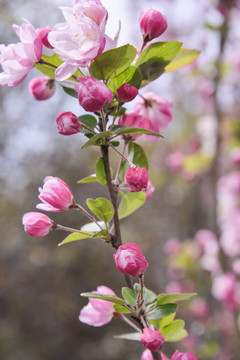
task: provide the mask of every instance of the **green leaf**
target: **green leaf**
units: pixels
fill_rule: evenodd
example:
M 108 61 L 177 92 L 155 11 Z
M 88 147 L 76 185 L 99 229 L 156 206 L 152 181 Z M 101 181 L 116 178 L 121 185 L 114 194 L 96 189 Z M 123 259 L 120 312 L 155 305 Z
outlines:
M 84 234 L 76 232 L 74 233 L 73 233 L 66 237 L 62 242 L 57 245 L 60 246 L 76 241 L 81 240 L 88 238 L 92 238 L 94 234 L 95 233 L 89 233 L 89 235 Z
M 97 162 L 96 165 L 96 178 L 98 182 L 104 185 L 107 183 L 106 176 L 105 168 L 104 163 L 104 161 L 102 157 L 100 157 Z
M 196 293 L 186 293 L 182 294 L 172 294 L 166 295 L 168 294 L 162 294 L 158 295 L 156 301 L 158 306 L 159 305 L 164 304 L 173 303 L 181 301 L 191 300 L 193 298 L 198 294 Z
M 85 292 L 87 293 L 83 293 L 79 294 L 83 297 L 85 297 L 99 299 L 109 301 L 115 303 L 113 304 L 118 304 L 122 306 L 125 306 L 125 304 L 124 300 L 116 296 L 107 294 L 100 294 L 89 292 Z
M 155 300 L 157 295 L 151 290 L 150 290 L 145 287 L 144 286 L 143 293 L 143 297 L 146 305 L 147 304 L 151 303 Z M 140 290 L 140 286 L 139 283 L 135 283 L 134 286 L 135 291 L 136 291 L 138 294 Z
M 105 137 L 114 134 L 110 131 L 104 131 L 102 132 L 97 134 L 90 138 L 90 140 L 89 140 L 83 145 L 81 149 L 83 150 L 84 149 L 90 146 L 100 146 L 101 144 L 101 139 Z
M 119 135 L 130 133 L 134 133 L 150 135 L 154 136 L 163 137 L 163 136 L 158 133 L 145 129 L 140 128 L 136 127 L 125 127 L 121 126 L 123 127 L 117 129 L 115 132 Z
M 134 306 L 136 305 L 137 293 L 133 290 L 127 287 L 123 287 L 122 290 L 122 295 L 125 300 L 130 304 Z
M 165 305 L 160 305 L 158 306 L 153 310 L 147 314 L 147 319 L 150 320 L 155 320 L 163 318 L 168 316 L 176 312 L 177 306 L 176 304 L 167 304 Z
M 94 130 L 98 122 L 96 118 L 94 116 L 90 115 L 86 114 L 88 115 L 83 115 L 78 117 L 78 120 L 82 123 L 87 126 L 91 129 Z
M 173 321 L 175 317 L 176 313 L 172 313 L 172 314 L 168 316 L 161 319 L 160 318 L 159 324 L 159 328 L 162 328 L 171 324 Z
M 62 85 L 61 85 L 63 89 L 65 92 L 66 93 L 71 96 L 77 98 L 78 98 L 78 94 L 77 91 L 72 88 L 66 87 Z
M 107 51 L 103 53 L 91 63 L 90 70 L 91 76 L 97 79 L 102 80 L 108 80 L 115 77 L 120 74 L 131 65 L 138 51 L 130 44 L 126 44 L 126 45 L 113 49 Z
M 127 307 L 116 304 L 114 304 L 114 307 L 113 305 L 115 312 L 119 313 L 128 314 L 126 313 L 131 313 L 131 312 Z
M 103 236 L 104 237 L 108 235 L 108 231 L 104 229 L 102 230 L 101 230 L 93 235 L 92 238 L 99 238 Z
M 114 214 L 114 209 L 112 203 L 107 199 L 99 197 L 95 200 L 91 199 L 87 199 L 87 204 L 89 208 L 99 219 L 104 221 L 105 223 L 109 222 L 112 218 Z
M 141 146 L 133 142 L 129 142 L 128 149 L 128 156 L 129 160 L 135 164 L 140 166 L 141 167 L 145 167 L 148 171 L 148 161 L 144 151 Z
M 82 179 L 77 182 L 79 184 L 90 183 L 95 182 L 97 181 L 96 176 L 96 174 L 93 174 L 89 176 Z
M 149 82 L 154 80 L 164 73 L 166 67 L 175 57 L 179 51 L 183 43 L 177 42 L 169 42 L 159 42 L 153 43 L 145 48 L 139 57 L 135 65 L 138 66 L 142 73 L 142 77 L 144 81 L 143 80 L 142 86 L 146 85 Z
M 170 72 L 174 71 L 191 63 L 199 56 L 200 52 L 200 51 L 193 49 L 180 49 L 180 50 L 177 55 L 170 64 L 166 66 L 165 71 L 166 72 Z
M 179 320 L 176 320 L 169 325 L 161 329 L 162 336 L 165 338 L 165 341 L 172 342 L 180 341 L 181 340 L 187 336 L 187 332 L 184 328 L 185 323 L 183 320 L 177 319 Z
M 130 86 L 134 86 L 138 89 L 141 85 L 142 79 L 142 74 L 140 70 L 140 69 L 133 65 L 131 65 L 119 75 L 118 76 L 111 79 L 108 85 L 109 88 L 115 93 L 117 89 L 126 83 Z
M 116 336 L 114 336 L 114 338 L 119 339 L 123 339 L 136 341 L 140 341 L 141 333 L 139 332 L 135 332 L 137 333 L 132 333 L 124 334 Z
M 130 215 L 131 214 L 144 204 L 144 203 L 146 199 L 146 194 L 143 192 L 130 192 L 123 196 L 123 197 L 120 203 L 119 208 L 119 219 L 122 219 Z

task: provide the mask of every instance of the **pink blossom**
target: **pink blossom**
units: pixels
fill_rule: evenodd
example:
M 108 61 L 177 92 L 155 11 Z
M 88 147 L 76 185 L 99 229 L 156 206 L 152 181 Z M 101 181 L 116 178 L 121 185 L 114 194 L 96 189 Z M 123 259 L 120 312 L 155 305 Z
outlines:
M 83 308 L 80 313 L 79 318 L 80 321 L 89 325 L 96 327 L 102 326 L 108 323 L 112 320 L 114 312 L 113 303 L 108 301 L 99 299 L 89 298 L 89 303 L 84 307 Z M 105 286 L 99 286 L 98 288 L 97 286 L 97 291 L 93 291 L 93 293 L 99 294 L 116 295 L 111 289 Z
M 62 180 L 56 177 L 48 176 L 43 180 L 43 184 L 44 182 L 43 188 L 39 188 L 40 195 L 38 197 L 44 204 L 37 204 L 37 208 L 45 211 L 60 212 L 68 209 L 74 206 L 73 194 L 71 190 L 67 184 Z
M 236 290 L 238 290 L 238 285 L 235 277 L 234 274 L 230 273 L 226 273 L 221 275 L 217 276 L 213 279 L 212 289 L 212 293 L 214 297 L 218 300 L 222 301 L 227 304 L 230 308 L 235 308 L 239 303 L 239 299 L 237 300 L 236 294 Z
M 148 183 L 147 187 L 145 191 L 146 195 L 146 200 L 147 200 L 152 197 L 152 195 L 155 190 L 155 188 L 153 184 L 152 184 L 149 180 Z
M 177 151 L 170 154 L 166 157 L 165 162 L 166 165 L 170 170 L 175 171 L 181 170 L 184 162 L 184 154 L 179 151 Z
M 151 328 L 145 328 L 143 329 L 143 333 L 141 336 L 141 341 L 143 345 L 147 347 L 150 351 L 155 352 L 157 351 L 164 342 L 165 340 L 162 335 L 160 331 L 149 329 Z
M 120 117 L 118 121 L 118 125 L 120 125 L 128 127 L 133 127 L 142 128 L 148 130 L 150 130 L 150 124 L 149 120 L 145 117 L 134 112 L 132 113 L 125 114 Z M 131 138 L 130 139 L 134 140 L 138 137 L 142 135 L 141 134 L 133 133 L 128 133 L 130 134 L 125 134 L 124 133 L 123 138 L 127 139 Z
M 54 80 L 50 78 L 45 76 L 41 76 L 33 79 L 29 82 L 28 87 L 30 94 L 37 100 L 46 100 L 53 96 L 55 92 L 55 85 Z
M 145 9 L 140 15 L 140 26 L 144 41 L 145 42 L 147 42 L 159 36 L 166 30 L 167 26 L 167 18 L 158 11 L 153 9 Z
M 192 315 L 193 316 L 198 319 L 205 319 L 208 317 L 209 313 L 209 308 L 208 304 L 205 299 L 197 298 L 195 299 L 193 299 L 190 306 L 190 311 Z
M 144 99 L 140 98 L 135 106 L 135 112 L 149 119 L 152 130 L 156 132 L 160 132 L 168 127 L 168 126 L 172 120 L 173 116 L 172 109 L 172 103 L 165 99 L 153 93 L 149 92 L 149 93 L 144 94 Z
M 197 360 L 197 359 L 191 352 L 181 353 L 177 350 L 176 350 L 171 359 L 172 360 Z
M 142 352 L 141 360 L 153 360 L 152 354 L 150 350 L 146 349 L 147 350 L 144 350 L 143 354 Z
M 71 112 L 62 112 L 57 116 L 56 120 L 58 128 L 60 134 L 65 135 L 72 135 L 80 132 L 80 130 L 81 122 L 79 121 L 78 120 L 77 116 Z
M 41 237 L 46 235 L 49 233 L 50 229 L 56 226 L 55 224 L 47 215 L 36 212 L 29 212 L 24 215 L 22 219 L 22 222 L 24 226 L 24 230 L 29 234 L 36 237 Z
M 57 68 L 55 75 L 56 80 L 63 81 L 72 76 L 79 67 L 86 67 L 89 63 L 92 60 L 101 54 L 105 46 L 106 39 L 103 33 L 95 22 L 86 16 L 79 16 L 78 18 L 71 22 L 56 25 L 53 30 L 49 33 L 48 38 L 49 43 L 53 46 L 54 50 L 59 56 L 64 63 Z
M 125 184 L 129 186 L 130 193 L 131 192 L 138 192 L 142 190 L 147 188 L 149 179 L 147 171 L 145 167 L 139 168 L 141 167 L 135 166 L 137 167 L 132 167 L 127 170 L 125 174 Z
M 195 239 L 202 249 L 202 250 L 205 254 L 212 255 L 217 255 L 219 250 L 218 240 L 217 239 L 215 234 L 209 230 L 205 229 L 202 229 L 197 232 L 195 236 Z
M 168 255 L 175 255 L 179 253 L 182 249 L 182 243 L 178 240 L 180 239 L 174 238 L 168 239 L 164 246 L 164 253 Z
M 49 42 L 48 39 L 48 35 L 52 30 L 52 29 L 48 27 L 43 27 L 45 28 L 41 28 L 37 29 L 37 33 L 41 40 L 43 45 L 48 48 L 53 49 L 53 48 Z
M 230 153 L 230 157 L 234 164 L 236 165 L 240 165 L 240 147 L 236 147 L 232 149 Z
M 117 94 L 119 101 L 123 103 L 132 101 L 138 94 L 138 90 L 137 88 L 133 86 L 129 86 L 129 85 L 125 83 L 120 87 L 117 90 Z
M 4 44 L 0 45 L 0 63 L 3 70 L 0 74 L 0 85 L 8 84 L 9 87 L 13 87 L 17 85 L 22 82 L 34 66 L 35 63 L 41 59 L 42 51 L 42 42 L 36 31 L 33 26 L 29 23 L 23 23 L 20 27 L 16 25 L 12 25 L 15 31 L 19 37 L 21 41 L 15 44 L 11 44 L 7 46 L 3 45 Z
M 240 259 L 236 259 L 233 263 L 232 267 L 234 272 L 239 276 L 240 276 Z
M 121 245 L 114 256 L 115 263 L 119 271 L 120 271 L 125 274 L 127 274 L 136 277 L 142 275 L 145 271 L 148 266 L 148 263 L 142 253 L 142 251 L 140 247 L 136 244 L 132 243 L 126 243 L 128 244 Z
M 86 77 L 84 78 L 78 78 L 79 82 L 75 87 L 75 89 L 78 93 L 78 98 L 81 105 L 86 111 L 94 112 L 99 111 L 102 109 L 106 102 L 111 103 L 112 101 L 113 95 L 110 89 L 107 88 L 105 84 L 98 80 L 91 77 Z

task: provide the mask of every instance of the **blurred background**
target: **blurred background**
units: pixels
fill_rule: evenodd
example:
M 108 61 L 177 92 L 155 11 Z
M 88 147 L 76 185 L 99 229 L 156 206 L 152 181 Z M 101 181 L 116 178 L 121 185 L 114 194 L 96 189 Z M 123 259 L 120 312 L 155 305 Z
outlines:
M 1 87 L 0 92 L 0 205 L 1 209 L 0 226 L 1 231 L 0 252 L 0 358 L 4 360 L 64 360 L 68 358 L 75 360 L 95 359 L 100 360 L 138 359 L 143 349 L 139 343 L 114 340 L 112 335 L 130 331 L 117 320 L 101 328 L 93 328 L 79 322 L 78 317 L 80 310 L 88 302 L 80 297 L 81 292 L 94 290 L 99 285 L 109 286 L 120 296 L 119 287 L 125 285 L 124 280 L 114 266 L 111 247 L 98 240 L 76 242 L 62 247 L 56 246 L 66 237 L 63 232 L 52 232 L 44 238 L 34 238 L 25 233 L 21 223 L 23 214 L 34 210 L 38 201 L 38 189 L 47 175 L 57 176 L 69 184 L 77 201 L 84 206 L 87 197 L 107 196 L 106 189 L 99 184 L 77 184 L 78 180 L 93 173 L 99 154 L 97 148 L 81 151 L 81 146 L 85 140 L 82 135 L 64 136 L 58 134 L 55 120 L 58 113 L 69 110 L 79 115 L 83 113 L 76 99 L 67 97 L 59 85 L 53 98 L 43 102 L 36 102 L 28 93 L 28 80 L 40 74 L 34 69 L 25 81 L 15 88 Z M 122 221 L 122 231 L 124 242 L 135 242 L 139 244 L 150 264 L 146 277 L 147 286 L 157 292 L 164 292 L 169 278 L 168 261 L 163 250 L 165 244 L 170 238 L 191 239 L 198 230 L 205 228 L 215 231 L 213 183 L 207 170 L 216 150 L 216 110 L 224 117 L 232 118 L 232 127 L 223 127 L 236 139 L 239 132 L 237 120 L 239 112 L 239 74 L 240 62 L 239 41 L 239 11 L 237 2 L 228 1 L 228 6 L 234 5 L 229 22 L 228 41 L 224 48 L 224 70 L 220 87 L 216 80 L 218 59 L 223 58 L 220 27 L 224 23 L 226 15 L 218 6 L 222 1 L 194 0 L 136 0 L 116 2 L 109 0 L 101 0 L 109 13 L 107 33 L 111 38 L 115 36 L 121 19 L 119 46 L 128 42 L 137 47 L 142 43 L 138 20 L 141 11 L 147 7 L 156 9 L 167 15 L 168 29 L 160 41 L 175 40 L 183 42 L 185 48 L 195 48 L 202 51 L 199 59 L 189 66 L 174 73 L 164 75 L 141 92 L 153 91 L 174 103 L 174 120 L 158 142 L 148 142 L 143 139 L 138 140 L 149 156 L 151 180 L 156 189 L 151 199 L 132 216 Z M 63 20 L 59 6 L 73 5 L 71 1 L 57 0 L 36 2 L 29 0 L 0 0 L 0 43 L 6 44 L 18 42 L 11 23 L 21 24 L 26 17 L 36 28 L 46 26 L 52 27 Z M 87 221 L 81 214 L 71 211 L 50 215 L 57 223 L 72 227 L 82 226 Z M 184 165 L 170 161 L 168 156 L 177 150 L 184 156 Z M 201 352 L 199 359 L 220 359 L 219 348 L 214 353 Z M 166 353 L 172 353 L 171 347 L 166 347 Z M 229 169 L 232 165 L 227 162 L 224 169 Z M 238 358 L 224 356 L 223 360 Z M 135 104 L 129 104 L 130 111 Z M 190 326 L 187 320 L 187 330 Z

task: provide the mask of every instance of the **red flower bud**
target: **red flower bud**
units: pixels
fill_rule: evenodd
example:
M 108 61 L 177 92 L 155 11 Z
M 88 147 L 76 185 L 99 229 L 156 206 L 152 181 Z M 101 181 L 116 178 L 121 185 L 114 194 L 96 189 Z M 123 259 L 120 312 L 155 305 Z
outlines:
M 145 167 L 141 168 L 137 166 L 136 167 L 132 167 L 127 170 L 125 174 L 125 184 L 129 186 L 130 190 L 130 192 L 138 192 L 142 190 L 147 188 L 149 179 L 147 171 Z
M 149 328 L 145 328 L 143 329 L 143 333 L 141 336 L 141 341 L 143 345 L 147 347 L 150 351 L 155 352 L 157 351 L 164 342 L 165 340 L 162 335 L 160 331 L 153 330 Z
M 148 263 L 142 253 L 142 251 L 140 247 L 136 244 L 132 243 L 128 243 L 119 247 L 116 253 L 114 256 L 115 263 L 119 271 L 123 272 L 122 273 L 130 275 L 135 277 L 140 275 L 143 274 L 148 266 Z
M 138 90 L 137 88 L 133 86 L 129 86 L 129 85 L 125 83 L 121 87 L 117 89 L 117 94 L 119 101 L 123 103 L 132 101 L 138 94 Z
M 141 13 L 139 21 L 140 21 L 140 26 L 144 41 L 145 42 L 151 41 L 152 39 L 157 37 L 159 36 L 166 30 L 167 26 L 167 18 L 158 11 L 153 9 L 146 9 Z
M 112 101 L 113 95 L 110 89 L 107 88 L 105 84 L 98 80 L 90 77 L 86 77 L 84 78 L 78 78 L 79 83 L 75 85 L 75 89 L 78 93 L 78 98 L 81 105 L 86 111 L 94 112 L 99 111 L 102 109 L 106 102 L 111 103 Z
M 38 36 L 39 36 L 42 41 L 42 44 L 48 48 L 53 49 L 53 46 L 49 43 L 48 39 L 48 35 L 52 30 L 52 29 L 48 27 L 43 27 L 45 28 L 39 28 L 37 31 Z
M 41 76 L 33 79 L 29 82 L 28 86 L 30 94 L 37 100 L 46 100 L 53 96 L 53 95 L 55 91 L 55 84 L 54 80 L 50 78 L 45 76 Z
M 76 115 L 71 112 L 63 112 L 59 114 L 56 119 L 58 129 L 60 134 L 65 135 L 70 135 L 75 134 L 80 132 L 79 127 L 80 129 L 81 124 Z
M 55 227 L 55 223 L 46 215 L 41 213 L 35 212 L 28 212 L 30 213 L 26 213 L 23 217 L 22 222 L 24 226 L 24 230 L 29 234 L 36 237 L 40 237 L 44 236 L 48 234 L 51 228 Z

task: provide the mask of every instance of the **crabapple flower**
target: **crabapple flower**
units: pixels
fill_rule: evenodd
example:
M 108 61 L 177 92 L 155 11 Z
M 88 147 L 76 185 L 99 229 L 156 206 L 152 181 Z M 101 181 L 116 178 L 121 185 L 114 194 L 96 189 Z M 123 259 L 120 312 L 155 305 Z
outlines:
M 125 184 L 129 186 L 130 192 L 138 192 L 148 187 L 148 182 L 149 180 L 147 171 L 145 167 L 139 168 L 141 167 L 135 166 L 137 167 L 132 167 L 127 170 L 125 174 Z
M 239 283 L 237 283 L 235 276 L 231 273 L 225 273 L 214 278 L 213 280 L 212 289 L 212 293 L 214 297 L 218 300 L 222 301 L 227 304 L 230 308 L 235 308 L 239 304 L 239 300 L 237 300 L 237 296 L 236 296 L 239 289 Z
M 166 157 L 165 162 L 166 165 L 170 170 L 175 171 L 181 170 L 184 162 L 184 154 L 179 151 L 177 151 L 170 154 Z
M 148 263 L 142 253 L 142 251 L 140 247 L 136 244 L 132 243 L 126 243 L 128 244 L 121 245 L 113 256 L 114 256 L 114 260 L 118 270 L 125 274 L 132 275 L 130 276 L 136 277 L 142 275 L 145 271 L 148 266 Z
M 136 87 L 132 86 L 130 86 L 126 83 L 117 89 L 117 94 L 119 101 L 123 103 L 132 101 L 138 94 L 138 90 Z
M 49 42 L 48 39 L 48 35 L 52 30 L 52 29 L 48 27 L 43 27 L 45 28 L 41 28 L 37 29 L 37 33 L 41 40 L 43 45 L 48 48 L 53 49 L 53 48 Z
M 46 215 L 41 213 L 35 212 L 30 212 L 23 215 L 22 222 L 24 226 L 24 230 L 29 234 L 36 237 L 40 237 L 44 236 L 48 234 L 50 230 L 56 226 L 54 222 Z
M 43 188 L 39 188 L 40 195 L 38 197 L 43 203 L 36 206 L 38 209 L 46 211 L 59 212 L 66 210 L 74 206 L 73 194 L 71 190 L 67 184 L 62 180 L 56 177 L 48 176 L 43 180 L 43 184 L 44 182 Z
M 158 11 L 153 9 L 145 9 L 140 15 L 140 19 L 139 19 L 141 31 L 143 36 L 144 42 L 147 42 L 159 36 L 166 30 L 167 26 L 167 18 Z
M 171 359 L 172 360 L 197 360 L 197 359 L 191 352 L 181 353 L 177 350 L 176 350 Z
M 78 93 L 78 98 L 81 105 L 86 111 L 94 112 L 99 111 L 102 109 L 106 102 L 111 103 L 112 101 L 113 95 L 110 89 L 107 88 L 105 84 L 98 80 L 91 77 L 86 77 L 84 78 L 78 78 L 79 83 L 75 85 L 75 89 Z
M 160 331 L 149 329 L 151 328 L 145 328 L 143 329 L 143 333 L 141 336 L 141 341 L 143 345 L 147 347 L 150 351 L 155 352 L 157 351 L 164 342 L 165 340 L 162 335 Z
M 53 96 L 53 95 L 55 91 L 55 85 L 54 80 L 48 77 L 44 76 L 40 76 L 31 80 L 28 85 L 28 88 L 31 95 L 37 100 L 46 100 Z
M 80 132 L 80 130 L 81 122 L 79 121 L 78 120 L 77 116 L 71 112 L 63 112 L 59 114 L 56 119 L 57 125 L 59 132 L 59 134 L 66 135 L 72 135 Z
M 10 87 L 16 86 L 23 81 L 34 66 L 35 63 L 41 59 L 43 45 L 41 40 L 33 26 L 29 23 L 23 23 L 21 26 L 13 25 L 13 28 L 19 37 L 21 42 L 20 42 L 6 46 L 2 44 L 0 46 L 0 63 L 3 70 L 0 74 L 0 85 L 4 85 L 6 84 Z
M 96 327 L 102 326 L 108 323 L 112 320 L 114 312 L 113 303 L 108 301 L 99 299 L 89 298 L 89 302 L 81 311 L 79 316 L 79 320 L 83 323 Z M 116 295 L 111 289 L 105 286 L 99 286 L 98 288 L 97 286 L 97 291 L 93 291 L 93 293 L 99 294 L 103 294 Z
M 144 350 L 143 354 L 142 352 L 141 360 L 153 360 L 153 358 L 152 354 L 150 350 L 146 349 L 147 350 Z M 161 352 L 161 356 L 162 360 L 169 360 L 169 359 L 165 354 Z
M 168 127 L 168 126 L 172 120 L 173 116 L 172 107 L 172 103 L 165 99 L 151 92 L 144 94 L 144 99 L 140 98 L 136 104 L 134 110 L 137 113 L 149 119 L 150 123 L 151 129 L 156 132 L 160 132 Z
M 147 200 L 152 197 L 152 195 L 155 190 L 155 187 L 149 180 L 148 183 L 147 187 L 145 191 L 146 195 L 146 200 Z
M 103 33 L 95 22 L 86 16 L 79 16 L 76 20 L 74 17 L 74 21 L 56 25 L 53 30 L 49 33 L 48 38 L 49 43 L 53 46 L 54 50 L 59 56 L 64 63 L 57 68 L 55 72 L 55 77 L 57 81 L 63 81 L 72 76 L 79 67 L 86 67 L 89 63 L 92 60 L 101 54 L 105 46 L 106 39 Z
M 149 120 L 145 117 L 134 112 L 132 113 L 125 114 L 120 117 L 118 121 L 118 125 L 120 125 L 128 127 L 134 127 L 141 128 L 149 130 L 150 128 L 150 124 Z M 142 135 L 140 134 L 134 133 L 131 133 L 127 134 L 123 134 L 122 137 L 128 140 L 129 138 L 133 140 Z

